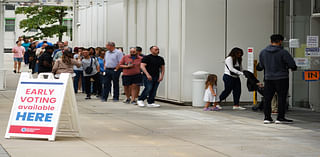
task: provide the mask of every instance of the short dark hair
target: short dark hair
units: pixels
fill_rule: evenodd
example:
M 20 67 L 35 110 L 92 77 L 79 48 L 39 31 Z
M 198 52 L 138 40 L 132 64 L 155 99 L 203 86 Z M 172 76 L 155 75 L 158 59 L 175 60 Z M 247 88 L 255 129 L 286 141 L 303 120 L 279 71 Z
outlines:
M 136 46 L 136 51 L 141 52 L 142 52 L 142 48 L 140 46 Z
M 271 34 L 270 40 L 271 38 L 271 43 L 281 43 L 279 42 L 284 40 L 284 37 L 282 35 L 278 34 L 273 34 L 272 36 Z
M 152 46 L 151 45 L 150 50 L 155 47 L 157 46 Z
M 52 46 L 48 46 L 44 49 L 47 50 L 54 50 L 54 47 Z

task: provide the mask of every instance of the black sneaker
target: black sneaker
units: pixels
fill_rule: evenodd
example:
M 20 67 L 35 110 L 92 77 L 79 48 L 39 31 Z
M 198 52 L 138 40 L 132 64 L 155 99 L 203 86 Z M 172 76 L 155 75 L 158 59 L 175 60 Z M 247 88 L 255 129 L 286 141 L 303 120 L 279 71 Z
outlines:
M 272 118 L 265 118 L 264 120 L 264 124 L 270 124 L 274 122 Z
M 14 73 L 16 73 L 16 70 L 13 70 Z
M 293 122 L 294 121 L 289 119 L 283 118 L 276 118 L 278 119 L 274 122 L 277 124 L 292 124 Z
M 91 98 L 92 97 L 88 96 L 85 98 L 86 100 L 91 99 Z
M 131 104 L 133 105 L 137 105 L 137 101 L 132 101 Z
M 122 102 L 128 104 L 132 101 L 131 100 L 130 97 L 129 99 L 126 99 Z

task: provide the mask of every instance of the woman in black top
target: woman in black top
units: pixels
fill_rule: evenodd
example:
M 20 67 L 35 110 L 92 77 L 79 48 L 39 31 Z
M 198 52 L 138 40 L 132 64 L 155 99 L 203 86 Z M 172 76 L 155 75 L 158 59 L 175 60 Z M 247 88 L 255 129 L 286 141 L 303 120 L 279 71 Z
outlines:
M 38 60 L 39 62 L 39 68 L 38 73 L 51 72 L 52 70 L 53 65 L 53 61 L 52 54 L 54 50 L 53 46 L 48 46 L 45 48 L 45 52 L 39 56 Z
M 30 69 L 32 70 L 32 74 L 36 73 L 35 72 L 35 67 L 37 58 L 36 55 L 36 46 L 35 42 L 31 44 L 27 51 L 29 58 L 29 69 Z

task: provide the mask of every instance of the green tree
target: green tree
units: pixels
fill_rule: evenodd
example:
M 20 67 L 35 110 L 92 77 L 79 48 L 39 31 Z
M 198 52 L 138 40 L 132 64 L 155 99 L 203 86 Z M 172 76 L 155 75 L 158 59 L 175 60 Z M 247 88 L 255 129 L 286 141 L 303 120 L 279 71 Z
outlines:
M 24 29 L 24 32 L 28 32 L 34 29 L 40 30 L 39 32 L 32 36 L 36 39 L 41 39 L 45 37 L 52 37 L 55 35 L 59 37 L 59 41 L 62 41 L 63 34 L 68 31 L 68 30 L 67 26 L 63 25 L 63 19 L 67 14 L 66 10 L 67 11 L 69 9 L 73 9 L 71 7 L 61 6 L 34 6 L 30 7 L 18 7 L 15 12 L 17 14 L 23 14 L 27 16 L 27 19 L 20 21 L 20 29 Z

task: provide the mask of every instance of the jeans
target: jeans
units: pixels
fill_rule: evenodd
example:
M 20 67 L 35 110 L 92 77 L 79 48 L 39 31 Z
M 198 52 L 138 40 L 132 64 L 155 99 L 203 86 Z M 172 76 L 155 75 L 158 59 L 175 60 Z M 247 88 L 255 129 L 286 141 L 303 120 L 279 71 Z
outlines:
M 99 96 L 103 96 L 103 91 L 104 87 L 103 89 L 104 86 L 105 78 L 102 73 L 104 72 L 100 72 L 99 76 L 100 82 L 100 83 L 97 88 Z
M 232 90 L 233 96 L 234 105 L 239 105 L 239 101 L 241 93 L 241 85 L 240 78 L 235 78 L 231 76 L 225 74 L 223 75 L 224 87 L 224 91 L 220 94 L 219 99 L 220 97 L 220 103 L 223 99 L 224 101 L 230 94 Z
M 24 55 L 24 60 L 25 64 L 29 64 L 29 53 L 26 52 Z
M 138 100 L 142 100 L 143 101 L 148 98 L 147 102 L 149 103 L 147 104 L 151 104 L 154 103 L 155 99 L 155 98 L 159 84 L 158 79 L 160 78 L 158 77 L 152 77 L 152 80 L 151 81 L 147 79 L 148 78 L 144 75 L 142 76 L 143 78 L 143 82 L 145 87 L 142 93 L 139 97 Z
M 89 97 L 91 96 L 91 90 L 90 85 L 91 87 L 91 83 L 90 79 L 93 78 L 95 82 L 96 81 L 98 84 L 100 80 L 99 77 L 99 73 L 94 74 L 96 75 L 88 76 L 84 76 L 85 84 L 85 90 L 88 98 Z
M 82 90 L 84 93 L 85 89 L 85 81 L 83 77 L 83 71 L 78 70 L 74 70 L 74 71 L 76 75 L 74 78 L 74 90 L 76 94 L 78 91 L 78 83 L 81 77 L 82 85 Z
M 107 100 L 112 87 L 111 80 L 113 84 L 113 99 L 115 100 L 119 100 L 119 80 L 121 72 L 122 71 L 114 71 L 114 69 L 106 69 L 105 72 L 106 73 L 103 80 L 104 81 L 104 85 L 102 95 L 102 100 Z
M 265 118 L 271 118 L 271 102 L 273 97 L 276 91 L 278 98 L 278 119 L 285 118 L 286 100 L 288 92 L 289 86 L 289 79 L 281 79 L 279 80 L 265 80 L 264 92 L 265 102 L 264 110 Z

